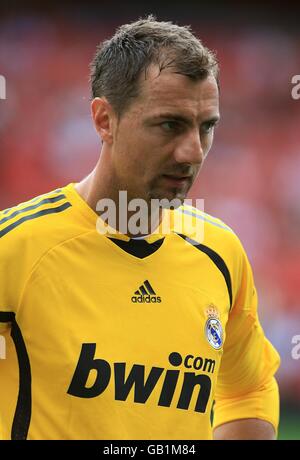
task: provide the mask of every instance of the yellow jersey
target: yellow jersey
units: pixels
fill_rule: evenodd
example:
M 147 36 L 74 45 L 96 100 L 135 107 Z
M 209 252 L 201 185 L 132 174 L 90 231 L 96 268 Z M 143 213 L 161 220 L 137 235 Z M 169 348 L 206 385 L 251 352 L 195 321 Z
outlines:
M 98 216 L 77 193 L 73 183 L 0 213 L 0 334 L 2 349 L 0 356 L 0 439 L 212 439 L 211 413 L 214 400 L 214 425 L 245 418 L 259 418 L 268 421 L 278 428 L 278 390 L 274 376 L 279 364 L 279 356 L 264 335 L 257 316 L 257 299 L 251 268 L 244 250 L 235 233 L 221 221 L 194 208 L 184 205 L 171 213 L 202 221 L 204 231 L 202 241 L 193 240 L 188 233 L 180 233 L 173 229 L 167 234 L 153 234 L 142 240 L 130 238 L 121 234 L 100 234 L 97 228 Z

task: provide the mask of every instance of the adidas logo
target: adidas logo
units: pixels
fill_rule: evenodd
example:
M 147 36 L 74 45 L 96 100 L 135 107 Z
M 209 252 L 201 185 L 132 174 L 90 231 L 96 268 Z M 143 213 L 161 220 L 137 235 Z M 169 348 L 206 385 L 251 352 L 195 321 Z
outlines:
M 145 280 L 144 282 L 134 294 L 136 294 L 130 298 L 133 303 L 160 303 L 161 301 L 161 297 L 157 296 L 156 293 L 150 284 L 148 280 Z

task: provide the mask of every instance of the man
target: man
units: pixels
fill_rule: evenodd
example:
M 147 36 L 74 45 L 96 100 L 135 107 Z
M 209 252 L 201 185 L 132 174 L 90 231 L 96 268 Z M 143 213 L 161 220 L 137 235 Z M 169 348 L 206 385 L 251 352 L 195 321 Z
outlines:
M 101 156 L 95 168 L 85 179 L 4 211 L 0 215 L 0 319 L 7 346 L 6 359 L 0 361 L 0 415 L 2 438 L 18 439 L 212 439 L 275 439 L 278 422 L 278 389 L 273 376 L 279 364 L 278 354 L 264 336 L 257 315 L 257 300 L 250 265 L 237 236 L 221 221 L 182 203 L 196 177 L 212 145 L 214 128 L 219 118 L 218 66 L 214 56 L 187 28 L 164 22 L 157 22 L 151 17 L 122 26 L 113 37 L 99 47 L 91 67 L 92 99 L 91 109 L 94 125 L 102 140 Z M 147 223 L 138 231 L 123 228 L 133 215 L 132 200 L 144 200 L 147 206 L 140 217 Z M 174 221 L 183 215 L 191 229 L 194 222 L 204 224 L 203 235 L 177 230 Z M 103 203 L 114 203 L 118 218 L 106 220 Z M 150 207 L 153 200 L 178 200 L 176 205 Z M 214 431 L 209 423 L 214 400 Z M 169 231 L 164 232 L 162 226 L 166 219 L 170 221 Z M 126 192 L 125 206 L 121 198 L 120 191 Z

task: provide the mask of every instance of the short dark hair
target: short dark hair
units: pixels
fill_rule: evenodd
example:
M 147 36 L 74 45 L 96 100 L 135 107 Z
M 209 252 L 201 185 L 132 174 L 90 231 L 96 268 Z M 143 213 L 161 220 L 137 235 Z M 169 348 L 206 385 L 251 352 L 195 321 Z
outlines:
M 94 58 L 90 65 L 91 73 L 90 77 L 92 98 L 105 96 L 119 117 L 129 105 L 131 101 L 139 95 L 139 78 L 142 72 L 146 72 L 150 64 L 158 64 L 160 72 L 166 68 L 173 68 L 175 72 L 189 77 L 193 79 L 204 79 L 211 74 L 218 81 L 219 68 L 215 54 L 203 45 L 201 41 L 192 33 L 189 26 L 179 26 L 171 22 L 159 22 L 151 15 L 146 18 L 119 27 L 114 36 L 98 45 Z

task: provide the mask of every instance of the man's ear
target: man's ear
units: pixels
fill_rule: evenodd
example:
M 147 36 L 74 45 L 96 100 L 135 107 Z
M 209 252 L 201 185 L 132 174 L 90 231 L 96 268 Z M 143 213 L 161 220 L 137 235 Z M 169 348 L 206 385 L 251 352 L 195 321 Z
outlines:
M 113 119 L 113 109 L 105 97 L 101 98 L 97 97 L 92 100 L 91 107 L 91 113 L 96 131 L 100 136 L 103 142 L 111 144 L 113 140 L 113 134 L 112 136 L 113 131 L 112 127 Z

